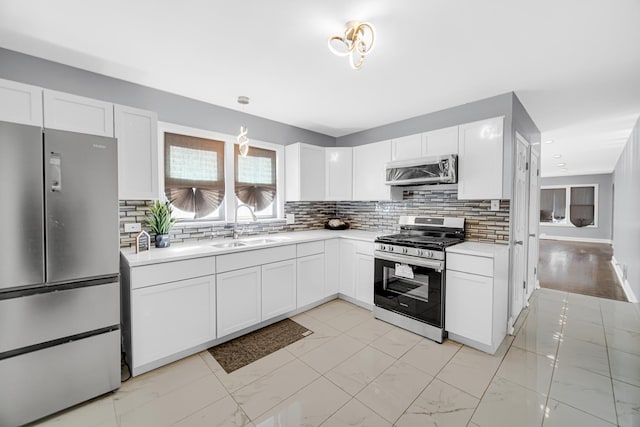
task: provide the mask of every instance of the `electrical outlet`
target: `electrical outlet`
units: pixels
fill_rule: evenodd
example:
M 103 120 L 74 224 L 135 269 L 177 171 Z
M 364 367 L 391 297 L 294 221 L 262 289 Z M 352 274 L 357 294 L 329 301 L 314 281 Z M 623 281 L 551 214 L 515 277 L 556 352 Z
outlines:
M 499 211 L 500 209 L 500 200 L 491 200 L 491 205 L 490 210 L 493 211 Z
M 293 214 L 286 214 L 286 224 L 294 224 L 295 222 L 295 215 Z
M 141 230 L 141 224 L 139 223 L 125 223 L 124 226 L 124 231 L 127 232 L 140 232 Z

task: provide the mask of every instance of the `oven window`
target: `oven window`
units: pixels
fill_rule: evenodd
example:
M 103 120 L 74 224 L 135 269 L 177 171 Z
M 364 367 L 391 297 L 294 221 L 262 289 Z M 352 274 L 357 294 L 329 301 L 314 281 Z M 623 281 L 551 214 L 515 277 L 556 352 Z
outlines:
M 384 289 L 390 292 L 420 300 L 425 302 L 429 302 L 428 290 L 429 292 L 429 276 L 421 273 L 419 268 L 402 264 L 400 268 L 397 264 L 395 268 L 385 266 L 383 272 L 383 285 Z M 410 274 L 405 270 L 410 269 Z M 398 271 L 396 274 L 396 267 Z

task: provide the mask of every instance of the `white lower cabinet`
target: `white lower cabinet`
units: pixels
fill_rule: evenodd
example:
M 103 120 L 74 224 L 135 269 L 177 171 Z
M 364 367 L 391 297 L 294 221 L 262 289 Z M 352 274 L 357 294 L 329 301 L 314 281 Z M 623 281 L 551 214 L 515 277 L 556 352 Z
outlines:
M 216 296 L 215 275 L 201 277 L 131 290 L 131 326 L 133 367 L 138 367 L 216 338 Z
M 493 278 L 489 277 L 455 271 L 447 271 L 446 276 L 446 318 L 445 323 L 448 331 L 474 340 L 487 345 L 491 345 L 492 314 L 491 310 L 493 295 Z
M 296 260 L 292 259 L 269 264 L 262 265 L 261 270 L 262 281 L 261 288 L 261 320 L 267 320 L 273 317 L 292 311 L 296 309 Z
M 356 299 L 373 306 L 374 298 L 374 260 L 373 256 L 359 253 L 357 253 L 355 258 L 356 260 Z
M 339 275 L 339 292 L 349 297 L 355 298 L 356 296 L 355 288 L 356 276 L 355 262 L 356 254 L 356 246 L 354 241 L 344 239 L 340 239 L 340 248 L 339 252 L 340 256 Z
M 322 253 L 300 258 L 297 259 L 297 307 L 302 307 L 322 299 L 325 295 L 325 254 Z
M 261 267 L 257 266 L 223 273 L 217 275 L 217 311 L 218 319 L 217 326 L 218 338 L 256 324 L 262 320 L 261 311 Z
M 325 241 L 325 297 L 339 293 L 339 284 L 340 276 L 339 272 L 340 258 L 340 239 L 331 239 Z

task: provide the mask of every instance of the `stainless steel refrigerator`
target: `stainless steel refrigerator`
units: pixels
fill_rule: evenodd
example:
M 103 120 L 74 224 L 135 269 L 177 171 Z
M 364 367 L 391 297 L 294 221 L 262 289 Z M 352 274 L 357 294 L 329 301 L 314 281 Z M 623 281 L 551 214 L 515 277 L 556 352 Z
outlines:
M 117 145 L 115 139 L 4 122 L 0 122 L 0 269 L 0 427 L 21 425 L 118 388 L 120 384 L 120 311 L 117 170 Z

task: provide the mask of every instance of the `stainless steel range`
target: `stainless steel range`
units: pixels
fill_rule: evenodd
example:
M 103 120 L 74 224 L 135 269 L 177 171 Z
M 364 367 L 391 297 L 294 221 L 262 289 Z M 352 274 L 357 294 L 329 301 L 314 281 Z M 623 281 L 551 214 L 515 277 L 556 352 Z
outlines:
M 375 242 L 374 317 L 419 334 L 440 343 L 445 339 L 444 311 L 445 291 L 445 248 L 464 241 L 464 218 L 446 218 L 411 216 L 401 216 L 399 222 L 401 230 L 400 234 L 378 237 Z

